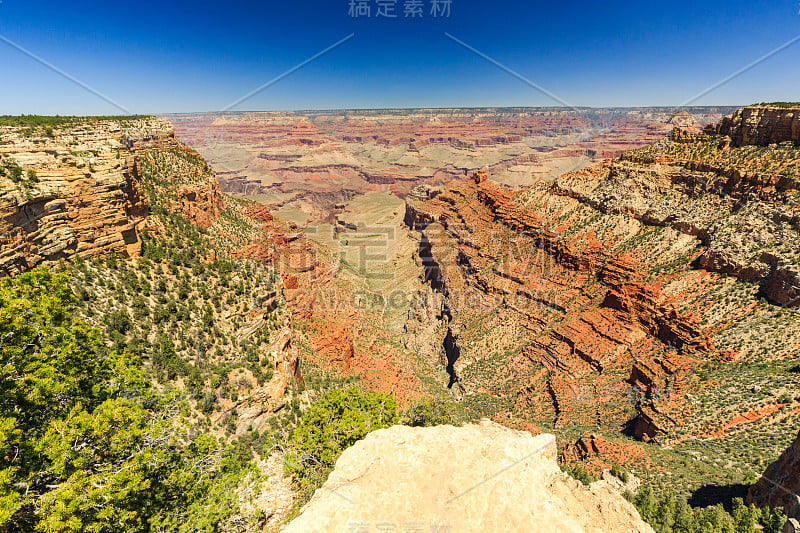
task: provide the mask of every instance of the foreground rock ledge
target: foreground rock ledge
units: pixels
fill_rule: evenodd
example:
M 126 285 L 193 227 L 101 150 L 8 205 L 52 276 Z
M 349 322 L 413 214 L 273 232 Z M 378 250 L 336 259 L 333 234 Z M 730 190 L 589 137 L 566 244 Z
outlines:
M 373 432 L 343 453 L 326 483 L 315 494 L 304 510 L 284 531 L 290 533 L 367 531 L 484 532 L 517 531 L 555 532 L 653 532 L 632 505 L 625 500 L 606 482 L 600 481 L 586 487 L 560 471 L 556 461 L 557 450 L 554 436 L 545 434 L 534 437 L 525 432 L 515 431 L 488 421 L 476 425 L 417 428 L 398 426 Z

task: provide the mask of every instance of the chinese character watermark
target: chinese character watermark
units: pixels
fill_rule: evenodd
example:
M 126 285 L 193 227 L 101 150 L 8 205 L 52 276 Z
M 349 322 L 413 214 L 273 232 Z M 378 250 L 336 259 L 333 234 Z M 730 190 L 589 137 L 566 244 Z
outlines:
M 396 8 L 397 0 L 377 0 L 378 9 L 375 17 L 384 18 L 397 18 L 397 15 L 395 11 Z
M 404 7 L 404 16 L 407 18 L 422 18 L 423 16 L 424 5 L 422 0 L 406 0 Z
M 353 18 L 362 18 L 360 17 L 371 18 L 371 2 L 368 0 L 350 0 L 349 4 L 349 8 L 348 15 Z
M 398 9 L 398 0 L 348 0 L 348 15 L 352 18 L 385 18 L 394 19 L 399 18 Z M 450 18 L 452 10 L 452 0 L 403 0 L 403 19 L 421 19 L 425 18 L 426 2 L 429 7 L 428 13 L 431 18 Z
M 361 521 L 352 521 L 348 523 L 348 533 L 366 533 L 370 532 L 387 533 L 421 533 L 425 532 L 436 533 L 452 533 L 452 525 L 448 522 L 438 522 L 434 521 L 429 524 L 419 521 L 409 521 L 402 523 L 387 521 L 381 521 L 374 524 L 369 522 Z
M 431 0 L 431 9 L 430 13 L 433 18 L 437 18 L 441 17 L 448 18 L 450 17 L 451 11 L 452 0 Z

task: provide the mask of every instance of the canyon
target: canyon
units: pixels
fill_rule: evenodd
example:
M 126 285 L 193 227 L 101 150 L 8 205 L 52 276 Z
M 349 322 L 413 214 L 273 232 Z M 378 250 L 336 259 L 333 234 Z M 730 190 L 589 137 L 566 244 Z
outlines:
M 449 397 L 475 416 L 486 416 L 507 426 L 555 432 L 567 447 L 577 446 L 591 435 L 605 444 L 575 455 L 598 474 L 616 464 L 655 469 L 655 479 L 684 491 L 671 475 L 676 455 L 697 465 L 688 476 L 690 486 L 733 484 L 759 474 L 760 466 L 782 452 L 798 419 L 796 362 L 800 336 L 798 316 L 798 154 L 791 127 L 795 111 L 755 106 L 719 122 L 732 125 L 740 114 L 764 130 L 776 126 L 782 133 L 756 134 L 774 143 L 739 145 L 736 127 L 670 127 L 664 138 L 588 167 L 531 183 L 521 190 L 493 180 L 492 172 L 478 169 L 466 178 L 443 183 L 423 180 L 404 194 L 404 206 L 385 191 L 371 191 L 338 204 L 332 218 L 313 224 L 313 212 L 301 226 L 307 263 L 286 271 L 294 288 L 287 302 L 317 349 L 315 362 L 343 375 L 356 377 L 405 401 L 429 394 Z M 732 463 L 722 449 L 743 450 Z M 258 257 L 269 247 L 263 242 L 250 250 Z
M 224 113 L 164 116 L 175 126 L 176 136 L 199 151 L 216 169 L 223 191 L 256 200 L 296 222 L 323 220 L 336 212 L 336 206 L 368 191 L 388 191 L 402 198 L 415 186 L 422 183 L 436 185 L 464 177 L 478 169 L 486 169 L 497 183 L 517 189 L 622 153 L 626 150 L 655 141 L 677 125 L 696 130 L 719 119 L 734 108 L 642 109 L 607 109 L 490 108 L 484 109 L 446 109 L 374 110 L 338 112 L 250 113 Z
M 796 425 L 800 420 L 800 315 L 800 154 L 797 119 L 800 108 L 757 105 L 739 110 L 692 108 L 678 114 L 661 110 L 420 110 L 184 115 L 89 121 L 36 131 L 0 126 L 0 221 L 0 273 L 12 276 L 41 264 L 76 266 L 76 291 L 87 304 L 78 315 L 92 325 L 103 326 L 107 316 L 135 306 L 113 292 L 132 278 L 125 270 L 91 258 L 118 258 L 147 271 L 173 246 L 177 252 L 141 286 L 152 287 L 160 278 L 182 301 L 145 295 L 145 307 L 164 322 L 144 332 L 143 361 L 173 386 L 194 391 L 193 416 L 214 431 L 240 437 L 272 428 L 307 408 L 328 383 L 359 383 L 363 388 L 392 394 L 403 410 L 430 398 L 451 406 L 469 420 L 490 419 L 477 428 L 441 430 L 434 442 L 460 443 L 468 433 L 486 448 L 494 438 L 531 445 L 529 434 L 555 434 L 539 475 L 556 476 L 554 457 L 566 468 L 581 465 L 598 477 L 620 466 L 651 483 L 715 503 L 719 493 L 750 485 L 780 456 L 763 478 L 793 479 Z M 593 504 L 599 489 L 584 489 L 559 477 L 559 493 L 570 509 Z M 332 518 L 325 510 L 337 502 L 323 489 L 294 526 Z M 748 502 L 795 509 L 763 480 L 751 488 Z M 391 429 L 365 440 L 352 454 L 368 454 L 410 428 Z M 628 520 L 629 506 L 606 486 L 601 492 L 616 520 Z M 167 314 L 156 315 L 162 305 L 192 318 L 183 331 Z M 164 362 L 165 353 L 183 360 L 177 378 Z M 424 453 L 397 444 L 396 453 Z M 353 457 L 342 455 L 345 473 Z

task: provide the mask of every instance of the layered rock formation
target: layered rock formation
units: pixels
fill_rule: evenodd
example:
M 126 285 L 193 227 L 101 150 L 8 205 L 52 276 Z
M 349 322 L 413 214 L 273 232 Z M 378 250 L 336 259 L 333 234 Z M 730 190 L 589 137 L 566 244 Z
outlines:
M 143 220 L 147 211 L 135 154 L 141 145 L 168 141 L 173 137 L 170 125 L 155 118 L 118 122 L 112 120 L 71 125 L 56 129 L 51 136 L 24 136 L 19 128 L 6 127 L 0 129 L 0 155 L 21 169 L 22 180 L 15 180 L 8 174 L 0 177 L 0 273 L 7 275 L 22 272 L 39 264 L 77 255 L 83 257 L 113 253 L 123 256 L 138 255 L 141 246 L 136 228 Z
M 667 109 L 628 109 L 571 110 L 539 109 L 366 110 L 334 112 L 173 115 L 166 117 L 175 125 L 178 136 L 201 152 L 218 172 L 223 192 L 254 197 L 274 210 L 300 210 L 317 220 L 324 220 L 336 211 L 335 205 L 371 191 L 388 190 L 402 197 L 420 183 L 436 185 L 460 178 L 477 169 L 487 168 L 497 181 L 516 189 L 587 165 L 659 139 L 677 125 L 698 128 L 722 116 L 720 108 L 693 108 L 676 114 Z
M 651 527 L 642 521 L 634 507 L 620 496 L 608 482 L 600 481 L 586 487 L 560 471 L 556 462 L 555 437 L 544 434 L 536 437 L 485 421 L 478 425 L 414 428 L 399 426 L 373 432 L 343 453 L 325 484 L 319 489 L 300 515 L 283 531 L 303 533 L 360 530 L 396 530 L 477 532 L 500 531 L 597 532 L 652 532 Z
M 782 507 L 790 518 L 800 519 L 800 434 L 797 439 L 780 457 L 777 461 L 769 466 L 756 484 L 749 488 L 746 503 L 762 507 Z
M 582 171 L 573 172 L 515 195 L 500 188 L 480 172 L 470 181 L 454 182 L 443 188 L 419 187 L 407 197 L 406 224 L 418 234 L 420 276 L 427 286 L 408 313 L 406 347 L 437 361 L 450 375 L 447 385 L 458 399 L 500 406 L 505 415 L 589 428 L 624 429 L 644 440 L 683 439 L 689 434 L 718 434 L 720 423 L 707 408 L 700 410 L 692 396 L 703 387 L 692 374 L 710 361 L 759 360 L 792 356 L 800 339 L 799 324 L 785 317 L 800 298 L 800 152 L 790 144 L 736 147 L 724 136 L 677 129 L 671 137 Z M 723 421 L 769 405 L 754 398 L 723 417 Z M 735 276 L 742 284 L 728 282 L 726 275 Z
M 503 370 L 489 380 L 492 389 L 512 387 L 517 409 L 537 416 L 550 416 L 557 425 L 572 419 L 616 418 L 624 424 L 627 408 L 652 406 L 654 400 L 664 401 L 679 386 L 681 373 L 691 367 L 693 358 L 711 349 L 711 343 L 698 328 L 696 318 L 680 314 L 658 289 L 649 286 L 632 261 L 609 254 L 598 241 L 570 243 L 553 230 L 542 216 L 514 203 L 510 194 L 497 188 L 480 173 L 473 182 L 452 183 L 446 191 L 423 203 L 408 201 L 406 220 L 420 234 L 422 255 L 431 292 L 440 295 L 441 332 L 431 337 L 428 352 L 439 359 L 451 374 L 451 387 L 471 389 L 479 386 L 468 368 L 494 353 L 509 352 Z M 416 338 L 418 320 L 411 314 L 409 328 Z M 644 427 L 639 436 L 654 438 L 658 432 Z M 601 398 L 609 404 L 602 414 L 595 410 Z
M 218 181 L 214 178 L 199 183 L 182 187 L 178 193 L 178 199 L 173 209 L 178 212 L 197 225 L 205 229 L 210 228 L 222 212 L 225 206 L 225 201 L 220 189 Z
M 708 125 L 706 132 L 730 137 L 736 146 L 751 145 L 765 146 L 774 143 L 789 142 L 800 143 L 800 105 L 793 107 L 787 107 L 771 106 L 767 104 L 746 107 L 725 118 L 717 124 Z

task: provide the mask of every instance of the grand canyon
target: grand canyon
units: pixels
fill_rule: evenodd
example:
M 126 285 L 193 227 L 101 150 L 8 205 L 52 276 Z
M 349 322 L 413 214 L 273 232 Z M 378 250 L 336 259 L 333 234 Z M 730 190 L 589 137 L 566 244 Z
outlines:
M 398 525 L 411 516 L 470 531 L 519 530 L 553 523 L 558 531 L 665 531 L 664 512 L 676 527 L 779 531 L 797 525 L 798 427 L 800 420 L 800 227 L 800 106 L 780 104 L 740 108 L 554 109 L 521 108 L 242 113 L 8 120 L 0 127 L 3 327 L 23 348 L 7 352 L 7 379 L 32 384 L 24 396 L 30 418 L 5 418 L 37 439 L 110 457 L 111 470 L 72 462 L 50 471 L 4 458 L 8 485 L 6 527 L 77 531 L 102 518 L 87 509 L 116 508 L 123 528 L 139 531 L 147 494 L 160 494 L 169 513 L 149 518 L 151 526 L 179 531 L 179 521 L 243 531 L 334 531 L 378 518 Z M 97 396 L 94 419 L 108 402 L 138 418 L 107 429 L 140 450 L 129 456 L 80 424 L 92 419 L 81 403 L 61 422 L 41 402 L 46 376 L 11 355 L 36 347 L 53 364 L 76 349 L 130 356 L 114 364 L 127 389 L 110 376 L 100 392 L 58 392 L 60 399 Z M 59 504 L 94 486 L 77 527 Z M 77 343 L 50 353 L 41 339 L 57 340 L 67 315 Z M 204 511 L 190 504 L 195 484 L 219 502 Z M 23 454 L 39 450 L 12 430 L 4 445 Z M 114 484 L 128 483 L 131 499 L 115 500 Z M 188 477 L 165 482 L 157 472 L 183 471 Z M 97 345 L 82 339 L 83 327 L 94 328 Z M 472 509 L 488 500 L 490 512 L 472 516 Z M 35 496 L 18 495 L 25 484 L 36 489 Z M 142 478 L 119 478 L 129 467 Z M 207 510 L 233 509 L 222 519 Z M 67 433 L 77 444 L 58 444 Z M 385 479 L 397 480 L 389 496 Z

